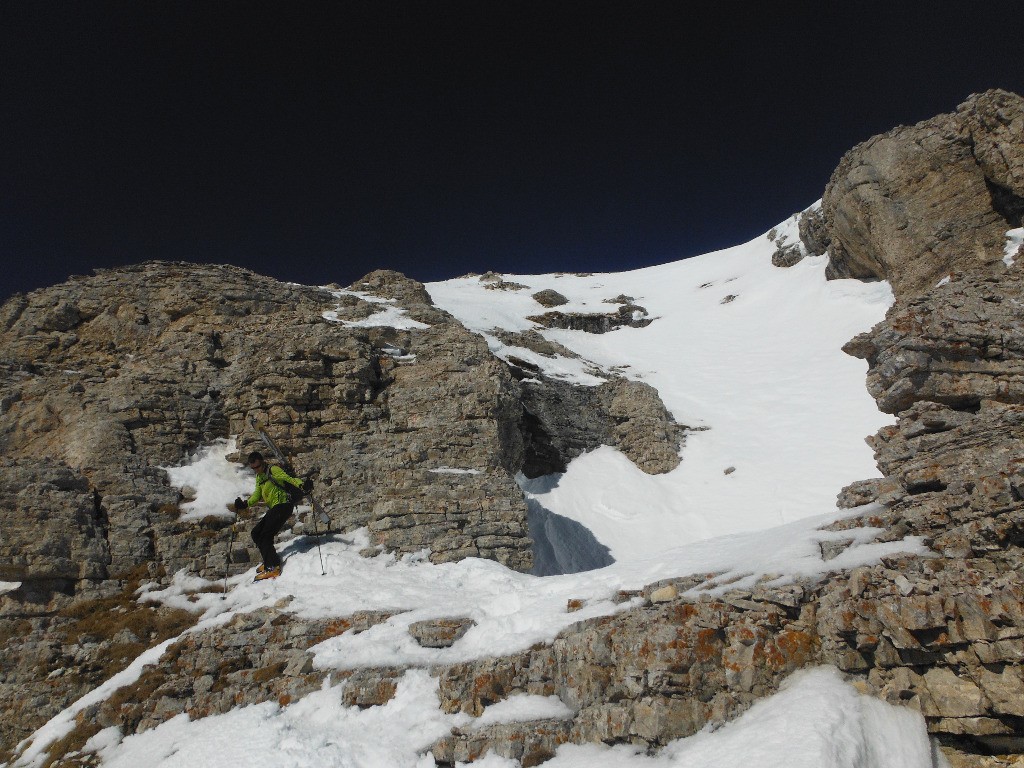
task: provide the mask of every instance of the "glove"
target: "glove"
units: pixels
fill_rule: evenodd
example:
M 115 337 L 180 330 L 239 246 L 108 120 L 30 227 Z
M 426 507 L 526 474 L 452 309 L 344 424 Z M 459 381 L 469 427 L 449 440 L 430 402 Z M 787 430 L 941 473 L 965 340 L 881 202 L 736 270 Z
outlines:
M 303 493 L 307 495 L 311 494 L 313 487 L 313 482 L 312 478 L 308 478 L 303 481 L 301 489 L 302 489 Z
M 248 507 L 248 502 L 238 497 L 234 501 L 234 508 L 236 512 L 244 510 Z

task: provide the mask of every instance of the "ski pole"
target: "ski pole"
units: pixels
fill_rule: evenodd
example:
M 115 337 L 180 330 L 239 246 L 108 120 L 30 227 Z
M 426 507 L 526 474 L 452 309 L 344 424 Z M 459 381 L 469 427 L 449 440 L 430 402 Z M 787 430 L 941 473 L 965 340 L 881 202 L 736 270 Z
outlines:
M 319 515 L 318 504 L 311 493 L 309 496 L 309 504 L 312 508 L 313 526 L 313 532 L 316 536 L 316 552 L 321 558 L 321 575 L 327 575 L 327 568 L 324 567 L 324 554 L 319 547 L 319 527 L 316 523 L 316 519 Z
M 222 600 L 227 598 L 227 583 L 230 565 L 233 542 L 233 537 L 235 529 L 234 523 L 230 524 L 229 536 L 229 540 L 225 560 L 224 588 L 222 595 Z

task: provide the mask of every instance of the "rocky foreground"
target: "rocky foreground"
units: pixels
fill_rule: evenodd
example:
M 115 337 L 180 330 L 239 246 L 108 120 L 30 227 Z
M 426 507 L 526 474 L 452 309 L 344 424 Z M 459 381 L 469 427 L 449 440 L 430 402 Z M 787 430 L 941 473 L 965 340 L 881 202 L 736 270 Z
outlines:
M 5 494 L 0 579 L 22 585 L 0 596 L 0 761 L 37 726 L 156 642 L 179 634 L 190 614 L 137 605 L 131 594 L 142 580 L 165 580 L 182 566 L 216 580 L 227 557 L 242 570 L 254 554 L 238 543 L 229 555 L 227 521 L 202 520 L 200 537 L 177 520 L 182 497 L 161 471 L 215 437 L 238 434 L 240 453 L 258 447 L 245 419 L 254 414 L 295 451 L 297 467 L 314 474 L 325 501 L 345 510 L 340 528 L 369 527 L 376 545 L 399 553 L 429 548 L 434 562 L 485 556 L 524 572 L 532 566 L 526 506 L 513 475 L 556 472 L 575 456 L 602 443 L 616 445 L 648 473 L 673 469 L 684 434 L 649 387 L 617 378 L 585 392 L 557 380 L 525 389 L 518 381 L 538 374 L 494 358 L 485 343 L 431 303 L 422 285 L 394 273 L 376 272 L 346 291 L 284 284 L 230 267 L 154 263 L 96 274 L 9 300 L 0 311 L 0 487 Z M 806 253 L 829 254 L 831 276 L 890 280 L 898 297 L 885 322 L 846 345 L 849 353 L 868 360 L 868 390 L 898 421 L 870 439 L 884 478 L 855 484 L 840 494 L 841 505 L 866 510 L 834 527 L 877 526 L 883 538 L 926 537 L 931 557 L 897 557 L 812 583 L 692 597 L 685 592 L 700 580 L 688 575 L 644 589 L 642 606 L 575 624 L 549 644 L 508 657 L 438 668 L 444 709 L 474 713 L 516 692 L 557 695 L 578 714 L 568 721 L 493 726 L 444 738 L 432 750 L 439 764 L 472 760 L 490 749 L 534 766 L 565 741 L 627 742 L 656 747 L 742 712 L 800 666 L 831 663 L 878 697 L 919 710 L 956 765 L 1003 765 L 1024 753 L 1024 464 L 1024 273 L 1005 250 L 1005 231 L 1020 226 L 1024 205 L 1024 98 L 994 90 L 967 100 L 956 112 L 870 139 L 843 157 L 820 206 L 803 218 L 801 243 L 779 243 L 776 265 L 793 264 Z M 374 613 L 332 622 L 300 622 L 283 606 L 236 618 L 232 625 L 176 642 L 139 681 L 81 715 L 78 730 L 50 751 L 55 764 L 79 764 L 71 755 L 98 728 L 116 724 L 127 734 L 152 727 L 182 710 L 197 718 L 267 698 L 286 704 L 321 685 L 307 650 L 317 641 L 388 618 Z M 401 669 L 354 672 L 346 694 L 355 707 L 387 701 Z M 379 309 L 382 299 L 407 312 L 404 330 L 356 325 Z M 419 627 L 423 644 L 455 642 L 459 624 Z M 612 311 L 594 333 L 639 315 Z M 568 323 L 553 300 L 545 324 Z M 437 468 L 472 469 L 475 473 L 437 474 Z

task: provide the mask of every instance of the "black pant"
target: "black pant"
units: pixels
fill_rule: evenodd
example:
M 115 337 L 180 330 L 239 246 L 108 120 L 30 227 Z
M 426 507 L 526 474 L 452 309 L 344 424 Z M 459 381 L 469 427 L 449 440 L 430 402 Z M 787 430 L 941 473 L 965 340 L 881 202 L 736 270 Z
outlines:
M 271 507 L 252 530 L 252 538 L 261 554 L 265 568 L 270 569 L 280 566 L 282 561 L 274 547 L 274 539 L 293 512 L 293 506 L 290 502 Z

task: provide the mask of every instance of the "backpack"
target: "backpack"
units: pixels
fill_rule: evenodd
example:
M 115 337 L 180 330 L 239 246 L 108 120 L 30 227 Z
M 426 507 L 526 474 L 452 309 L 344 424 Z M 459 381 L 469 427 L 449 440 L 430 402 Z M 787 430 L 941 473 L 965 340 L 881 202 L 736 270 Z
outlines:
M 272 472 L 268 467 L 268 477 L 273 484 L 285 491 L 291 504 L 296 507 L 302 500 L 305 494 L 303 489 L 288 482 L 282 483 L 277 481 L 272 474 Z M 290 466 L 281 466 L 280 468 L 291 477 L 295 477 Z

